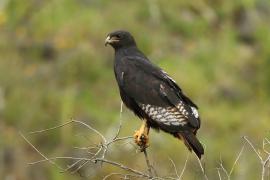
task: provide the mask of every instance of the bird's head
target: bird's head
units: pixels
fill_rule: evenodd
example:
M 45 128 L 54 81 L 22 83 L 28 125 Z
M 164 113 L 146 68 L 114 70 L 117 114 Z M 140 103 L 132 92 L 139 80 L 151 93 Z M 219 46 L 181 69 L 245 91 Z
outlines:
M 122 47 L 125 47 L 136 46 L 136 43 L 133 37 L 129 32 L 121 30 L 117 30 L 119 31 L 115 31 L 108 34 L 105 41 L 105 47 L 108 43 L 109 44 L 115 49 L 118 49 Z

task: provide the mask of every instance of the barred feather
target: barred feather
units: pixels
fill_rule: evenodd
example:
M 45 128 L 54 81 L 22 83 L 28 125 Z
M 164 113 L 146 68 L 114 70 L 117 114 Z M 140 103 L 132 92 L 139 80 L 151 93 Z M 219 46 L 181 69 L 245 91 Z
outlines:
M 180 103 L 179 106 L 175 107 L 161 107 L 155 106 L 148 104 L 140 104 L 140 106 L 145 113 L 152 119 L 160 124 L 170 125 L 175 126 L 185 126 L 183 125 L 187 124 L 187 116 L 188 112 L 187 112 Z

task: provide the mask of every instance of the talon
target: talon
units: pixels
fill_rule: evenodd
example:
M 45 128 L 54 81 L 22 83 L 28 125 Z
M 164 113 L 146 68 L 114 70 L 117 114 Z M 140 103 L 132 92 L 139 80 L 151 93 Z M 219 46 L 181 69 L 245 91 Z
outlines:
M 146 132 L 144 128 L 139 129 L 141 130 L 135 131 L 134 138 L 135 143 L 139 146 L 140 150 L 140 151 L 144 151 L 149 145 L 149 138 L 147 132 L 148 134 L 148 129 Z

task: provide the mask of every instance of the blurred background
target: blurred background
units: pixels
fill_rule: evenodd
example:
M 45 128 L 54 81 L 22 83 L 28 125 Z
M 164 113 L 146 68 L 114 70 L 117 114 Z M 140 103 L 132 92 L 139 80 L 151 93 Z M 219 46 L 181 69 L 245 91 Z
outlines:
M 163 1 L 159 0 L 133 1 L 120 0 L 116 1 L 96 0 L 0 0 L 0 6 L 0 179 L 9 180 L 41 180 L 54 179 L 58 180 L 99 179 L 112 172 L 120 172 L 117 168 L 106 165 L 102 166 L 90 164 L 82 168 L 79 173 L 60 173 L 60 170 L 47 163 L 43 163 L 30 166 L 26 163 L 42 159 L 22 138 L 17 132 L 21 131 L 42 152 L 49 157 L 60 156 L 87 156 L 87 152 L 73 147 L 86 147 L 99 141 L 97 136 L 83 127 L 71 125 L 41 134 L 28 134 L 30 131 L 47 128 L 67 122 L 72 117 L 92 125 L 107 137 L 112 137 L 117 129 L 119 123 L 120 99 L 113 71 L 113 59 L 114 53 L 112 47 L 103 47 L 106 34 L 117 29 L 126 29 L 134 35 L 140 49 L 156 64 L 165 69 L 200 108 L 202 124 L 197 136 L 206 147 L 204 162 L 209 179 L 219 179 L 217 169 L 222 161 L 225 168 L 230 169 L 244 143 L 242 136 L 248 136 L 256 148 L 262 150 L 262 139 L 269 137 L 270 95 L 270 0 L 243 0 L 239 1 L 229 0 L 201 0 L 191 1 L 177 0 Z M 149 157 L 159 174 L 173 176 L 174 170 L 168 158 L 173 159 L 179 171 L 183 168 L 188 152 L 182 142 L 166 134 L 152 131 L 150 137 Z M 247 145 L 232 174 L 232 179 L 260 179 L 261 166 L 255 154 Z M 146 170 L 146 165 L 142 154 L 136 152 L 136 148 L 131 143 L 119 145 L 109 151 L 108 158 L 137 169 Z M 125 107 L 122 114 L 123 127 L 120 136 L 133 135 L 135 129 L 139 127 L 141 122 Z M 184 179 L 202 179 L 203 177 L 196 159 L 192 153 L 187 164 Z M 70 162 L 60 162 L 64 167 Z M 227 176 L 221 172 L 222 179 Z

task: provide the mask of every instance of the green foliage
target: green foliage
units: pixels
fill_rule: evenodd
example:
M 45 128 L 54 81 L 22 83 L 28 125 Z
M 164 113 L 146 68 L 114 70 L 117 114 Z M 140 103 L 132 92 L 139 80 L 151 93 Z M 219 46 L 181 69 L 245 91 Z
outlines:
M 181 86 L 184 91 L 199 105 L 202 118 L 202 126 L 197 135 L 206 147 L 205 161 L 209 169 L 217 167 L 220 156 L 229 168 L 242 146 L 241 136 L 246 135 L 259 143 L 269 130 L 270 50 L 270 34 L 269 27 L 270 3 L 266 0 L 249 0 L 235 1 L 231 0 L 209 1 L 180 1 L 176 0 L 166 1 L 157 0 L 139 1 L 71 0 L 46 1 L 34 0 L 23 1 L 19 0 L 5 0 L 0 2 L 0 137 L 0 153 L 19 147 L 20 154 L 16 151 L 12 154 L 15 158 L 23 154 L 25 162 L 36 156 L 24 142 L 14 143 L 19 137 L 16 132 L 41 129 L 64 123 L 72 117 L 82 120 L 109 135 L 119 119 L 120 99 L 113 71 L 113 49 L 104 47 L 104 40 L 108 32 L 118 29 L 130 30 L 134 35 L 140 48 L 152 61 L 165 69 Z M 50 155 L 60 152 L 68 153 L 72 151 L 72 145 L 88 145 L 90 140 L 95 141 L 94 137 L 86 131 L 72 127 L 59 129 L 44 135 L 33 136 L 33 142 Z M 169 165 L 168 156 L 175 160 L 176 164 L 182 167 L 187 152 L 182 143 L 168 135 L 152 132 L 150 151 L 162 173 L 166 174 Z M 260 168 L 253 160 L 236 168 L 233 176 L 237 179 L 258 179 Z M 131 135 L 141 122 L 124 108 L 123 121 L 123 134 Z M 44 165 L 37 176 L 41 176 L 45 179 L 80 179 L 77 175 L 60 174 L 51 167 Z M 195 164 L 196 159 L 192 159 L 185 176 L 186 179 L 198 179 L 201 175 Z M 27 169 L 10 167 L 14 175 L 26 179 L 32 178 L 26 174 L 35 167 Z M 134 160 L 132 156 L 120 154 L 118 160 L 134 166 L 140 166 L 140 159 Z M 89 177 L 102 177 L 111 170 L 108 166 L 103 170 L 91 171 Z M 216 172 L 209 172 L 211 179 L 218 179 Z M 7 172 L 0 170 L 0 177 L 7 177 Z

